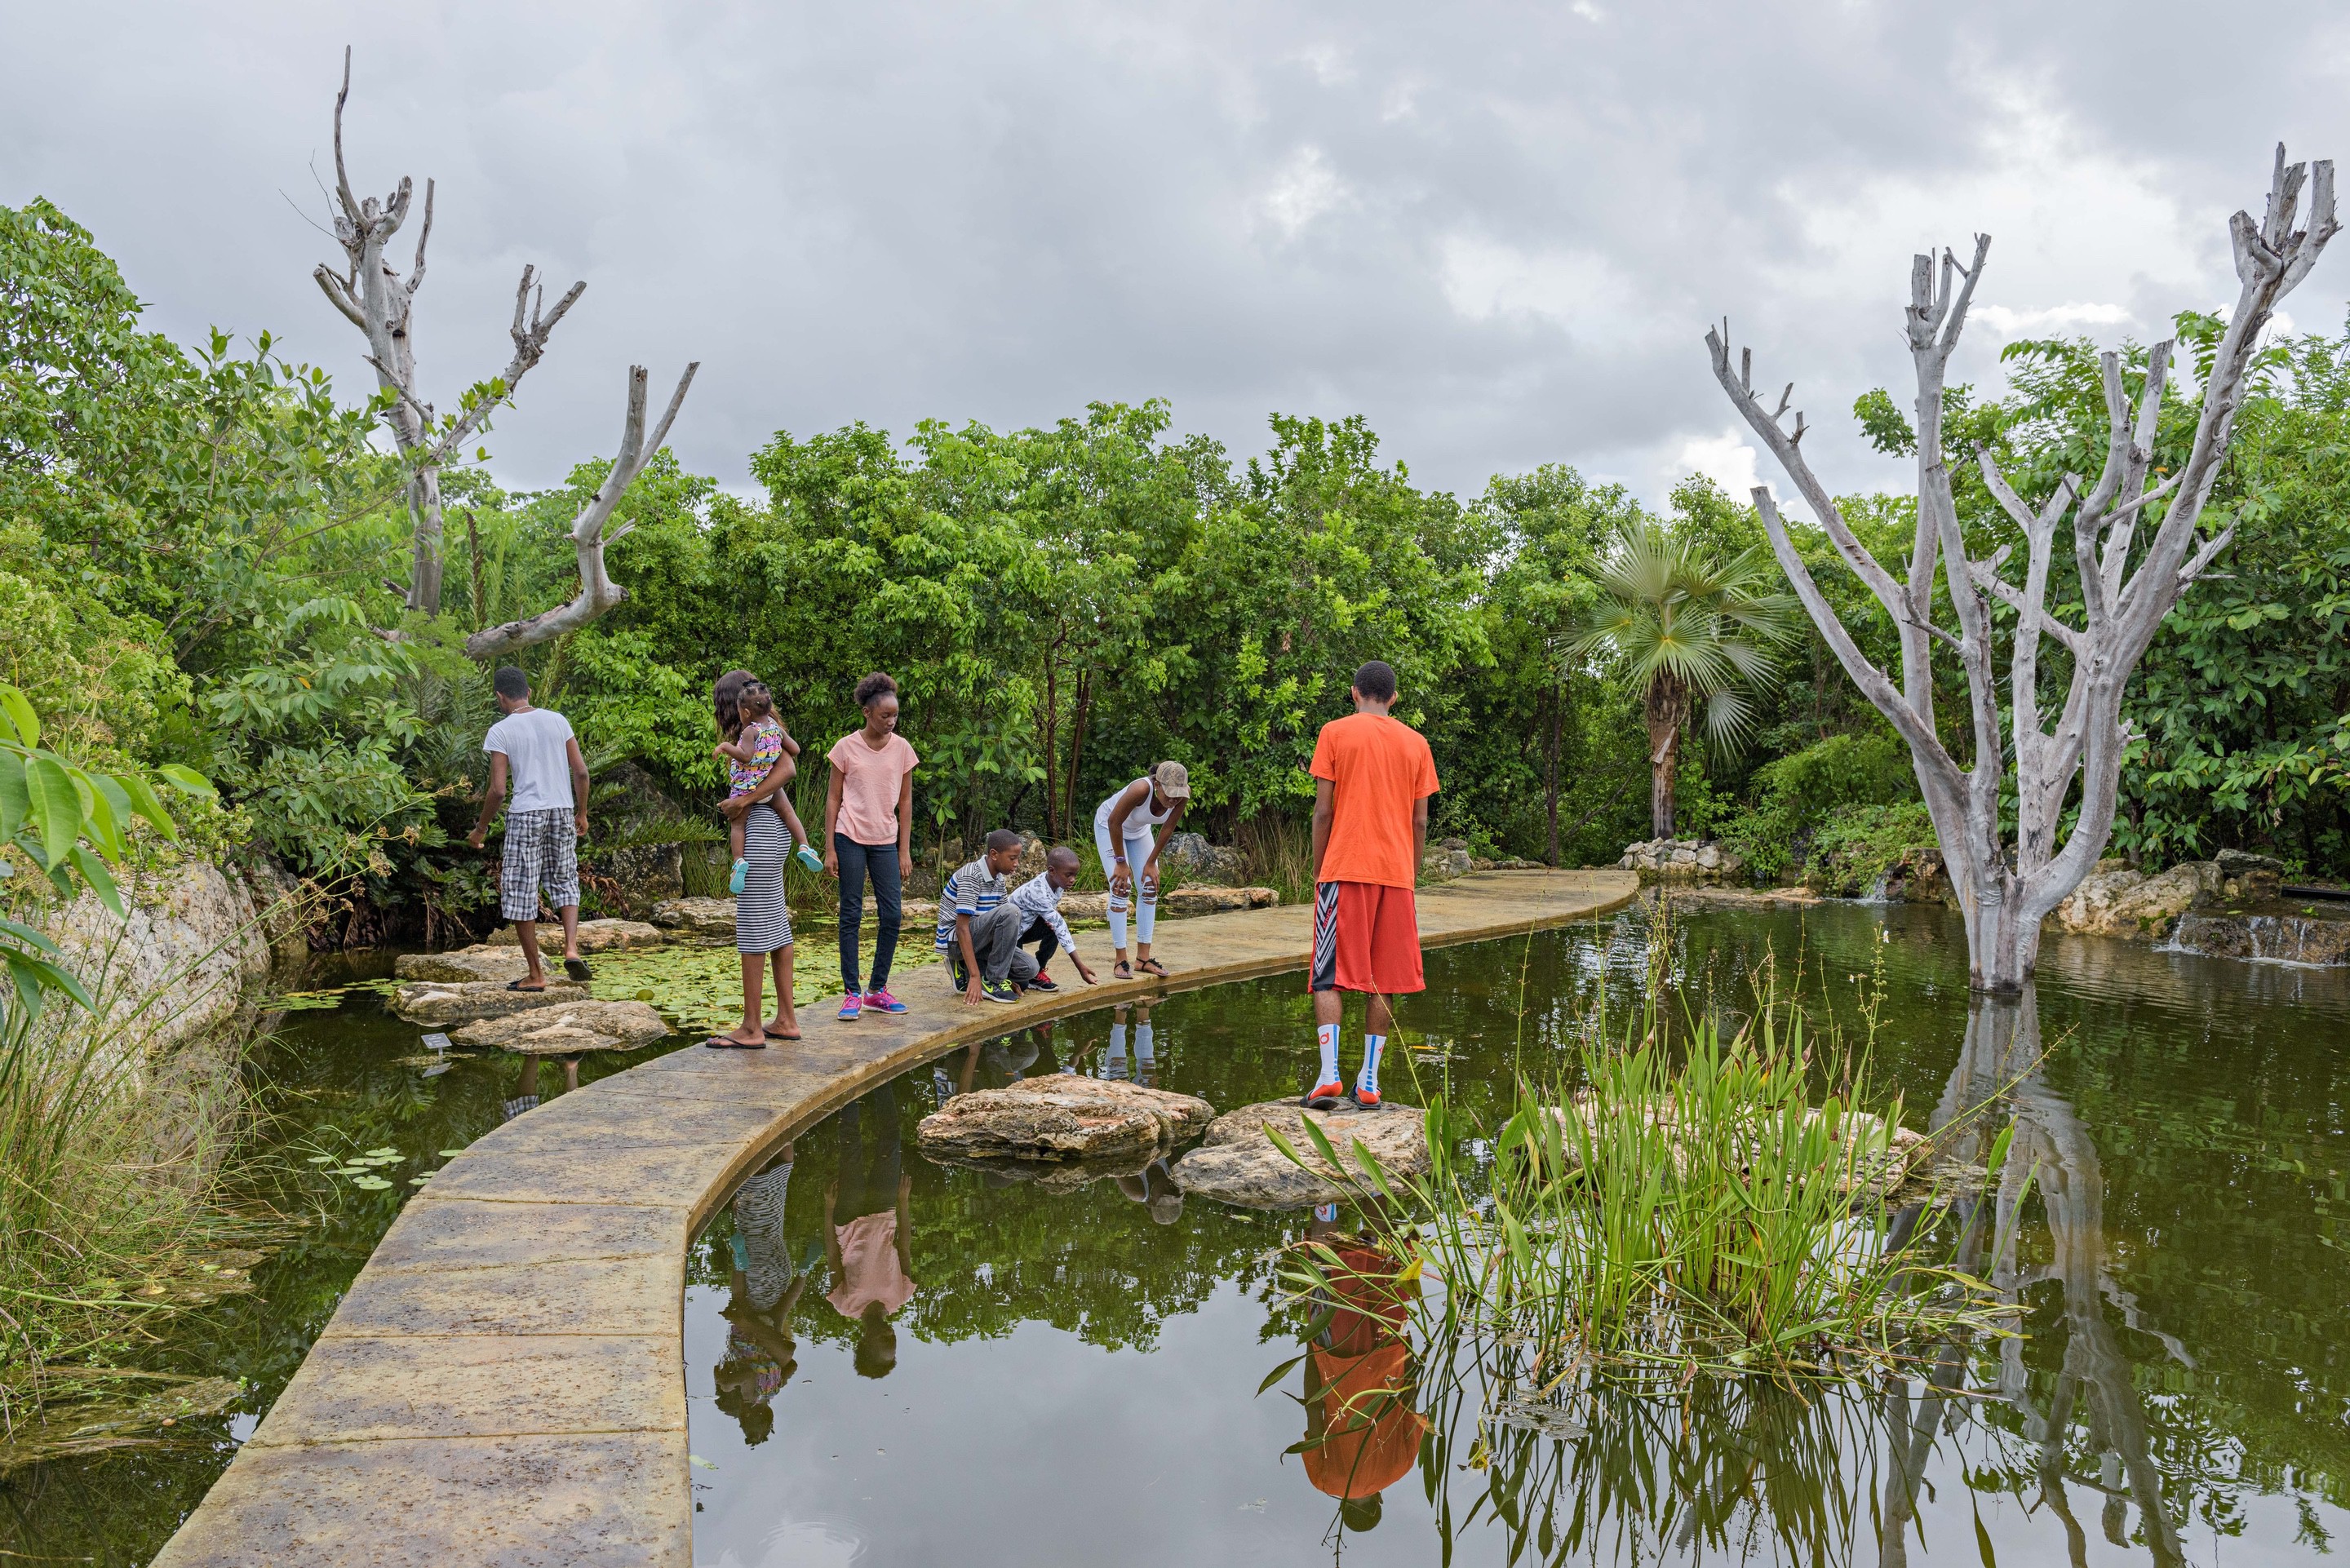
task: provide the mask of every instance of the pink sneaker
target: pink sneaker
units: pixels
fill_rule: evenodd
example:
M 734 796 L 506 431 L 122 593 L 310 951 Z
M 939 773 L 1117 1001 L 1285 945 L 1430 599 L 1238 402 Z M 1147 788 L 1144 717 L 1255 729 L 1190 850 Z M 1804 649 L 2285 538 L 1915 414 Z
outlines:
M 842 1021 L 857 1021 L 860 1015 L 860 998 L 853 993 L 844 997 L 836 1017 Z
M 907 1011 L 907 1006 L 886 989 L 878 989 L 865 992 L 862 1001 L 867 1008 L 890 1013 L 901 1013 Z

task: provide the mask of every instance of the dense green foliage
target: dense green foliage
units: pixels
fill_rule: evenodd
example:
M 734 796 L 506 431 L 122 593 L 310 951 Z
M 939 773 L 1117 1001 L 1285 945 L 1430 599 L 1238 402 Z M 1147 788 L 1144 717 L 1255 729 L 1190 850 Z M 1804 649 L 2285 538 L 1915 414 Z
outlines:
M 571 715 L 598 769 L 632 758 L 692 815 L 719 789 L 705 692 L 722 669 L 750 667 L 775 686 L 783 718 L 812 751 L 796 788 L 805 814 L 822 797 L 821 749 L 853 723 L 853 680 L 884 668 L 904 685 L 906 731 L 927 760 L 917 783 L 921 848 L 1002 823 L 1076 837 L 1097 798 L 1162 755 L 1186 761 L 1199 787 L 1193 821 L 1216 837 L 1271 843 L 1309 799 L 1300 764 L 1365 657 L 1397 666 L 1403 716 L 1428 731 L 1445 780 L 1433 826 L 1486 854 L 1601 863 L 1648 830 L 1646 680 L 1578 640 L 1607 597 L 1611 541 L 1656 535 L 1700 561 L 1752 560 L 1764 543 L 1752 510 L 1693 478 L 1659 512 L 1559 465 L 1497 478 L 1471 500 L 1419 487 L 1361 421 L 1273 417 L 1267 451 L 1242 459 L 1203 437 L 1175 438 L 1169 408 L 1097 403 L 1048 428 L 781 432 L 750 458 L 747 492 L 659 458 L 625 498 L 610 569 L 629 598 L 600 622 L 525 656 L 544 697 Z M 137 298 L 88 234 L 44 202 L 0 215 L 0 672 L 31 695 L 61 753 L 88 766 L 185 763 L 221 784 L 224 807 L 194 812 L 190 829 L 208 846 L 255 845 L 398 921 L 480 906 L 482 863 L 452 843 L 476 786 L 486 681 L 456 650 L 463 633 L 567 597 L 575 568 L 564 529 L 608 465 L 587 462 L 553 491 L 509 493 L 481 469 L 449 472 L 449 610 L 432 621 L 400 610 L 407 526 L 374 406 L 338 402 L 326 376 L 219 334 L 191 348 L 141 329 Z M 2350 872 L 2350 336 L 2283 344 L 2266 358 L 2212 514 L 2241 529 L 2221 576 L 2193 590 L 2134 683 L 2119 849 L 2160 862 L 2230 845 L 2272 849 L 2311 876 Z M 1914 825 L 1906 758 L 1807 627 L 1768 680 L 1740 680 L 1749 718 L 1741 752 L 1675 713 L 1679 831 L 1727 837 L 1765 876 L 1796 875 L 1823 842 L 1885 848 Z M 2094 355 L 2085 342 L 2015 345 L 2005 398 L 1950 393 L 1954 436 L 1991 445 L 2030 494 L 2102 453 Z M 1797 541 L 1864 649 L 1889 661 L 1893 628 L 1818 535 Z M 1846 503 L 1855 529 L 1886 557 L 1906 556 L 1914 506 L 1883 495 Z M 1898 452 L 1909 434 L 1890 398 L 1873 392 L 1856 410 L 1864 435 Z M 1961 511 L 1988 554 L 2010 524 L 1962 472 Z M 2174 397 L 2165 452 L 2186 440 L 2187 400 Z M 1963 755 L 1956 689 L 1942 721 Z M 1766 601 L 1782 587 L 1767 566 L 1752 587 Z

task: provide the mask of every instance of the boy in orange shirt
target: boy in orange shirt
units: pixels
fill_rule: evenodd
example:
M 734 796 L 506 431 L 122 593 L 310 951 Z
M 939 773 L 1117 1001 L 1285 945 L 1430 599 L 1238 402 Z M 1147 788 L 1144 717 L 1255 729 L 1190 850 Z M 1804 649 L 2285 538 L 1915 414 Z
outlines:
M 1413 890 L 1425 844 L 1429 799 L 1440 787 L 1430 748 L 1419 732 L 1388 715 L 1397 691 L 1391 667 L 1374 659 L 1357 670 L 1351 691 L 1357 712 L 1322 727 L 1309 769 L 1317 784 L 1312 838 L 1316 888 L 1314 955 L 1311 974 L 1320 1054 L 1319 1075 L 1304 1103 L 1312 1108 L 1335 1109 L 1349 1097 L 1338 1066 L 1344 991 L 1367 993 L 1365 1059 L 1350 1098 L 1362 1109 L 1378 1109 L 1378 1064 L 1393 1020 L 1388 997 L 1425 989 Z

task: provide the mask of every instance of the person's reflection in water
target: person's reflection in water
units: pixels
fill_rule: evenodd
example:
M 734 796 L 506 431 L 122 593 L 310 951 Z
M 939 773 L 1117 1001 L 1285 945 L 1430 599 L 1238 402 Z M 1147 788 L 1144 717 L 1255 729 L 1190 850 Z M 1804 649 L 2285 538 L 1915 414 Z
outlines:
M 904 1170 L 893 1085 L 886 1085 L 838 1112 L 838 1174 L 826 1193 L 827 1255 L 835 1286 L 826 1298 L 837 1312 L 861 1326 L 853 1363 L 860 1376 L 885 1377 L 897 1363 L 897 1337 L 891 1316 L 910 1300 L 917 1286 L 910 1271 L 910 1227 L 908 1211 L 912 1177 Z
M 1132 1037 L 1134 1055 L 1130 1075 L 1128 1057 L 1128 1006 L 1115 1006 L 1105 1064 L 1106 1075 L 1112 1079 L 1128 1079 L 1145 1086 L 1157 1086 L 1157 1067 L 1154 1053 L 1154 1032 L 1149 1004 L 1136 1006 Z
M 1153 1222 L 1165 1226 L 1177 1222 L 1183 1211 L 1183 1193 L 1172 1177 L 1169 1158 L 1160 1157 L 1138 1173 L 1118 1177 L 1115 1183 L 1122 1195 L 1132 1201 L 1144 1205 Z
M 1306 1345 L 1305 1386 L 1307 1445 L 1302 1453 L 1307 1478 L 1317 1490 L 1339 1500 L 1341 1522 L 1347 1531 L 1367 1532 L 1380 1521 L 1382 1491 L 1409 1473 L 1416 1464 L 1428 1422 L 1411 1405 L 1415 1389 L 1402 1331 L 1420 1283 L 1397 1280 L 1398 1262 L 1369 1239 L 1340 1231 L 1336 1204 L 1315 1209 L 1306 1236 L 1332 1250 L 1339 1262 L 1317 1259 L 1331 1277 L 1329 1290 L 1317 1294 L 1317 1316 L 1327 1310 L 1328 1324 Z
M 774 1163 L 744 1182 L 733 1200 L 733 1237 L 729 1303 L 722 1314 L 730 1326 L 725 1355 L 715 1369 L 717 1407 L 740 1423 L 747 1443 L 756 1446 L 770 1435 L 775 1421 L 770 1401 L 795 1370 L 795 1345 L 789 1320 L 807 1282 L 792 1257 L 785 1233 L 785 1212 L 795 1148 L 787 1143 Z

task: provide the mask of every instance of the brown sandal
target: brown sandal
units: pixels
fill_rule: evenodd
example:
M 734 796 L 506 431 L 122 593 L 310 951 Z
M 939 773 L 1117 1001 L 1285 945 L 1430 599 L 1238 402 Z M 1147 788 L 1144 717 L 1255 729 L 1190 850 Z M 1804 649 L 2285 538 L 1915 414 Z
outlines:
M 1138 961 L 1139 968 L 1159 978 L 1169 978 L 1169 971 L 1156 957 Z
M 1122 960 L 1114 962 L 1112 971 L 1114 979 L 1122 980 L 1132 980 L 1134 976 L 1132 968 L 1128 961 Z

